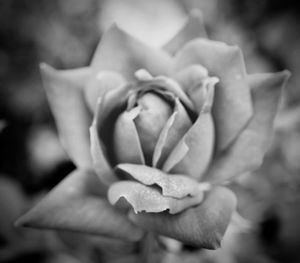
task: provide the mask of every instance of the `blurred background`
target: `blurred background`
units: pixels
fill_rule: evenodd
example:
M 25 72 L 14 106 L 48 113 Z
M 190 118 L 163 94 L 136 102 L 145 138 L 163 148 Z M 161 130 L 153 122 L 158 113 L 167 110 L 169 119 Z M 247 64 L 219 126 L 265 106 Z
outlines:
M 8 0 L 0 2 L 0 121 L 0 226 L 0 262 L 71 262 L 126 262 L 115 255 L 130 253 L 130 247 L 123 244 L 112 244 L 99 238 L 75 234 L 27 229 L 15 229 L 12 224 L 14 220 L 28 209 L 68 174 L 74 167 L 63 150 L 58 139 L 54 122 L 42 87 L 38 66 L 41 61 L 60 69 L 88 66 L 94 50 L 101 37 L 103 31 L 114 21 L 127 31 L 151 45 L 160 46 L 170 38 L 183 24 L 190 9 L 197 8 L 202 10 L 210 38 L 239 45 L 244 52 L 248 73 L 275 71 L 290 69 L 292 75 L 285 92 L 276 121 L 274 138 L 272 146 L 261 169 L 251 176 L 244 176 L 231 187 L 239 197 L 239 210 L 242 216 L 252 222 L 246 226 L 234 225 L 227 231 L 222 248 L 214 252 L 204 250 L 196 251 L 190 248 L 186 248 L 186 255 L 177 256 L 178 262 L 257 262 L 262 263 L 285 262 L 300 262 L 300 61 L 300 2 L 289 0 L 156 0 L 149 1 L 144 0 Z M 165 257 L 165 262 L 175 262 L 174 258 L 170 255 Z M 104 252 L 109 247 L 113 253 L 107 256 Z

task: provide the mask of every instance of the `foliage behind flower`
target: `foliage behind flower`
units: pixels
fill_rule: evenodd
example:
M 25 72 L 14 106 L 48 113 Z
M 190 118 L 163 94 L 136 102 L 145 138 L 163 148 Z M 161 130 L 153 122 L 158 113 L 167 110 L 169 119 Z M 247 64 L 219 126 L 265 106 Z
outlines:
M 239 175 L 253 171 L 260 166 L 270 140 L 273 123 L 281 90 L 290 74 L 286 71 L 270 74 L 247 75 L 240 48 L 207 39 L 201 17 L 198 12 L 193 12 L 184 27 L 167 43 L 160 50 L 150 47 L 134 38 L 114 25 L 104 34 L 89 67 L 71 70 L 58 71 L 45 64 L 41 65 L 43 80 L 62 141 L 77 169 L 62 182 L 40 203 L 18 221 L 20 225 L 36 227 L 79 231 L 135 241 L 142 240 L 145 231 L 151 231 L 159 235 L 164 235 L 195 246 L 214 249 L 218 247 L 229 223 L 236 204 L 235 195 L 223 185 Z

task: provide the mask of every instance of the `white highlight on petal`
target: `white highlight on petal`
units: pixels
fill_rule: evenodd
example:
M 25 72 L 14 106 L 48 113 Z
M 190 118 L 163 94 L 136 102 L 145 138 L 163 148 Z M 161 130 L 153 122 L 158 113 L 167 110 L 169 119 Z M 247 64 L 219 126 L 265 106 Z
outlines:
M 153 79 L 153 77 L 147 70 L 143 69 L 138 69 L 140 70 L 137 70 L 134 74 L 137 79 L 141 81 L 148 81 Z

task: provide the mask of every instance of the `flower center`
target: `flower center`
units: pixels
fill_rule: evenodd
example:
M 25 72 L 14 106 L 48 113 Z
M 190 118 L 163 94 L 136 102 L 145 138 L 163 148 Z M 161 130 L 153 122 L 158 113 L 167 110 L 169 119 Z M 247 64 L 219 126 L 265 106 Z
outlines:
M 152 157 L 157 141 L 162 130 L 167 121 L 171 115 L 173 110 L 171 106 L 164 98 L 153 92 L 148 92 L 142 96 L 136 101 L 141 110 L 139 114 L 135 119 L 135 123 L 139 136 L 140 140 L 146 163 L 151 165 L 152 161 Z

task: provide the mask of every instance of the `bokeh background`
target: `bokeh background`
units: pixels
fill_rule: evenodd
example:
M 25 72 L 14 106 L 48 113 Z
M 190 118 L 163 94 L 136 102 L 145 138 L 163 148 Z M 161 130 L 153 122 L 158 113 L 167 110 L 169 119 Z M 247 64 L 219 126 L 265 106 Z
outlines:
M 202 9 L 209 36 L 213 39 L 239 45 L 245 54 L 247 68 L 249 73 L 273 71 L 288 69 L 293 73 L 284 94 L 275 125 L 274 141 L 261 169 L 251 175 L 244 175 L 231 186 L 239 198 L 239 212 L 249 221 L 231 226 L 226 233 L 222 248 L 214 252 L 205 250 L 198 251 L 187 247 L 184 255 L 169 255 L 165 257 L 164 262 L 220 262 L 224 263 L 247 262 L 269 263 L 282 262 L 300 262 L 300 61 L 300 3 L 290 0 L 141 0 L 6 0 L 0 2 L 0 112 L 1 128 L 0 139 L 0 262 L 68 262 L 126 262 L 123 256 L 133 251 L 130 245 L 80 234 L 14 228 L 13 223 L 16 218 L 26 211 L 69 173 L 74 168 L 60 144 L 51 112 L 49 108 L 41 82 L 38 66 L 41 61 L 60 69 L 74 68 L 88 65 L 94 50 L 101 37 L 103 31 L 114 21 L 127 31 L 151 45 L 160 46 L 179 29 L 184 22 L 187 13 L 194 8 Z

